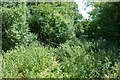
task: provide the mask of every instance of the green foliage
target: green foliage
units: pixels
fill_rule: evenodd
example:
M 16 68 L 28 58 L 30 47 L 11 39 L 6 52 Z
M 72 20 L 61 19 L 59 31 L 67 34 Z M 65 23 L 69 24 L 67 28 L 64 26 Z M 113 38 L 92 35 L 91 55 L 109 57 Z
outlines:
M 40 45 L 39 46 L 32 43 L 30 46 L 26 46 L 26 47 L 23 45 L 19 47 L 16 47 L 16 49 L 9 51 L 6 52 L 3 57 L 4 58 L 3 61 L 3 71 L 4 75 L 3 78 L 14 78 L 12 77 L 17 78 L 34 78 L 39 77 L 41 78 L 49 76 L 49 77 L 54 78 L 52 77 L 57 77 L 58 73 L 59 75 L 60 70 L 55 58 L 54 55 L 53 51 L 48 49 L 47 47 L 44 47 Z M 51 74 L 55 74 L 55 76 L 53 75 Z
M 0 71 L 1 75 L 0 73 L 0 78 L 1 80 L 3 75 L 2 70 L 2 60 L 3 58 L 1 54 L 0 55 Z
M 9 7 L 16 4 L 18 3 L 16 3 L 7 3 L 9 4 L 2 3 L 4 4 L 2 8 L 2 49 L 6 51 L 7 50 L 14 47 L 14 46 L 20 44 L 18 45 L 23 44 L 27 44 L 33 40 L 34 39 L 38 37 L 34 35 L 35 34 L 29 33 L 29 29 L 28 25 L 26 21 L 26 16 L 24 15 L 29 14 L 25 12 L 27 9 L 24 2 L 24 5 L 23 3 L 19 3 L 18 4 L 18 6 Z
M 83 19 L 82 21 L 78 22 L 74 25 L 75 27 L 75 31 L 74 31 L 76 35 L 77 38 L 79 38 L 83 36 L 87 36 L 86 33 L 86 28 L 87 28 L 90 21 L 89 19 Z
M 92 37 L 98 39 L 102 38 L 105 39 L 110 39 L 119 40 L 120 34 L 120 27 L 119 29 L 120 23 L 118 22 L 120 22 L 119 18 L 120 16 L 120 12 L 119 14 L 120 10 L 120 2 L 115 2 L 117 3 L 97 3 L 93 4 L 94 8 L 91 12 L 89 12 L 90 15 L 93 20 L 89 23 L 87 30 L 87 34 L 91 36 L 89 37 Z
M 98 42 L 92 41 L 80 40 L 75 39 L 70 41 L 65 44 L 61 45 L 63 47 L 59 47 L 58 53 L 58 57 L 61 63 L 62 68 L 62 72 L 64 73 L 68 73 L 70 77 L 75 78 L 118 78 L 119 76 L 119 72 L 118 74 L 119 68 L 119 64 L 118 66 L 119 59 L 118 55 L 118 50 L 117 46 L 114 45 L 114 48 L 113 45 L 112 45 L 108 47 L 107 45 L 105 46 L 106 41 L 96 41 Z M 105 48 L 109 48 L 108 50 Z M 101 44 L 102 43 L 104 44 Z
M 78 36 L 78 38 L 85 33 L 85 31 L 83 26 L 84 25 L 80 23 L 82 22 L 78 22 L 78 23 L 73 26 L 75 26 L 75 30 L 74 31 L 77 38 Z
M 16 47 L 16 49 L 8 51 L 3 55 L 3 61 L 2 65 L 3 65 L 2 69 L 4 74 L 3 78 L 12 78 L 10 77 L 21 78 L 118 78 L 119 76 L 118 72 L 119 70 L 119 64 L 118 66 L 119 60 L 118 62 L 119 58 L 118 49 L 117 45 L 112 45 L 106 46 L 111 43 L 106 41 L 105 40 L 93 41 L 88 41 L 83 39 L 79 40 L 75 38 L 75 39 L 67 41 L 65 44 L 61 44 L 61 47 L 56 48 L 52 48 L 48 46 L 44 47 L 40 45 L 36 45 L 36 43 L 32 43 L 31 45 L 25 47 L 24 45 L 20 46 L 21 47 Z
M 75 20 L 76 21 L 80 18 L 81 18 L 81 15 L 77 14 L 77 8 L 74 7 L 75 3 L 50 3 L 46 2 L 48 3 L 40 3 L 30 7 L 30 12 L 31 10 L 30 14 L 31 13 L 29 21 L 29 26 L 32 32 L 33 32 L 39 35 L 40 42 L 41 41 L 45 43 L 52 42 L 59 44 L 65 42 L 67 40 L 68 40 L 74 36 L 74 26 L 72 25 L 76 24 Z M 79 17 L 77 17 L 78 15 Z
M 3 78 L 119 78 L 119 46 L 117 41 L 112 42 L 107 40 L 108 39 L 112 37 L 116 39 L 118 39 L 119 33 L 119 18 L 118 20 L 119 14 L 119 7 L 118 3 L 100 3 L 94 4 L 95 8 L 92 12 L 90 12 L 91 15 L 93 20 L 86 20 L 79 22 L 79 21 L 82 17 L 82 16 L 78 14 L 77 4 L 73 3 L 60 3 L 62 2 L 54 3 L 42 2 L 38 2 L 36 3 L 2 3 L 3 8 L 2 9 L 2 17 L 3 21 L 2 24 L 3 28 L 2 37 L 3 37 L 2 42 L 3 51 L 1 57 L 3 57 L 2 66 Z M 84 38 L 80 37 L 80 39 L 74 37 L 75 34 L 79 36 L 85 33 L 82 31 L 85 31 L 85 27 L 86 27 L 87 30 L 87 34 L 94 39 L 88 40 Z M 60 45 L 56 48 L 52 48 L 50 45 L 44 46 L 41 45 L 42 42 L 47 43 L 51 42 L 59 44 Z M 38 40 L 39 38 L 41 42 L 35 40 L 37 39 L 36 33 L 38 36 Z M 112 14 L 110 11 L 114 11 L 116 12 Z M 104 38 L 106 39 L 99 39 L 100 37 Z M 115 28 L 112 28 L 114 24 Z M 87 27 L 85 26 L 83 25 L 88 25 Z M 115 34 L 113 32 L 117 31 Z M 10 50 L 7 49 L 13 48 Z M 30 33 L 30 31 L 32 32 L 34 33 Z M 96 39 L 100 40 L 94 40 Z M 113 16 L 110 15 L 115 15 Z M 113 21 L 114 23 L 111 22 Z M 29 26 L 28 24 L 29 21 Z M 7 51 L 5 52 L 6 49 Z M 1 66 L 0 69 L 1 71 Z

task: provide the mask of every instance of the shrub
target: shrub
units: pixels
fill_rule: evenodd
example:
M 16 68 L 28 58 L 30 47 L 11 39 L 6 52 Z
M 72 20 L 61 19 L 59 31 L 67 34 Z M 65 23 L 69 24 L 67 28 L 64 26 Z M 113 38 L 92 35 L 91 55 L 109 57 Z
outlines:
M 82 29 L 84 29 L 82 25 L 83 24 L 78 23 L 80 24 L 76 24 L 75 27 L 76 25 L 75 30 L 76 37 L 80 38 L 79 37 L 84 33 L 84 30 Z
M 25 46 L 23 45 L 19 47 L 16 47 L 16 49 L 7 51 L 3 56 L 3 64 L 2 62 L 3 67 L 2 68 L 4 76 L 2 77 L 6 78 L 10 78 L 14 77 L 19 78 L 23 77 L 24 78 L 118 78 L 119 76 L 119 58 L 117 52 L 118 54 L 118 48 L 114 45 L 111 46 L 107 49 L 104 47 L 100 45 L 95 45 L 101 43 L 101 41 L 96 41 L 96 42 L 74 39 L 70 41 L 66 41 L 68 42 L 64 44 L 61 44 L 61 47 L 55 48 L 48 47 L 44 47 L 40 45 L 35 42 L 29 45 L 30 46 Z M 102 47 L 104 48 L 99 48 Z
M 34 41 L 37 37 L 37 36 L 29 32 L 29 28 L 27 23 L 26 20 L 26 16 L 24 15 L 28 14 L 26 12 L 27 8 L 25 7 L 23 3 L 18 3 L 18 7 L 17 5 L 16 7 L 11 5 L 14 5 L 16 4 L 14 3 L 7 3 L 9 4 L 5 4 L 2 9 L 2 20 L 3 18 L 2 25 L 2 49 L 6 51 L 7 50 L 14 47 L 14 46 L 20 44 L 18 45 L 23 44 L 27 44 L 33 40 L 34 38 Z M 9 6 L 13 6 L 11 7 Z
M 80 40 L 74 39 L 74 42 L 73 40 L 69 41 L 65 44 L 62 44 L 61 47 L 59 47 L 57 52 L 58 56 L 58 60 L 60 63 L 62 67 L 61 70 L 62 68 L 62 73 L 68 73 L 69 75 L 69 77 L 74 78 L 118 78 L 119 76 L 119 72 L 118 74 L 119 68 L 119 63 L 118 50 L 117 46 L 114 45 L 114 48 L 112 44 L 106 51 L 106 47 L 104 47 L 100 45 L 95 45 L 97 44 L 101 44 L 99 43 L 103 41 L 95 41 L 97 42 L 93 41 L 94 42 L 90 41 Z M 104 48 L 101 48 L 102 47 Z
M 2 70 L 4 75 L 3 78 L 43 78 L 47 77 L 52 78 L 60 76 L 61 71 L 60 71 L 58 63 L 56 62 L 56 58 L 54 56 L 53 50 L 51 49 L 46 48 L 48 47 L 44 47 L 40 45 L 36 45 L 32 43 L 32 44 L 29 45 L 31 46 L 26 46 L 26 47 L 23 45 L 19 47 L 16 47 L 16 49 L 7 51 L 4 55 L 3 58 L 3 63 L 2 63 L 3 65 Z
M 71 39 L 69 38 L 73 37 L 74 33 L 73 23 L 72 19 L 68 18 L 68 17 L 67 15 L 65 19 L 65 15 L 63 15 L 57 12 L 59 11 L 55 10 L 55 12 L 53 7 L 51 6 L 54 6 L 48 3 L 42 4 L 44 3 L 41 3 L 37 6 L 33 6 L 33 9 L 31 6 L 31 12 L 32 10 L 29 21 L 29 26 L 32 32 L 38 34 L 39 36 L 39 40 L 45 43 L 53 42 L 58 44 L 61 43 L 66 42 L 64 41 Z
M 115 3 L 111 3 L 107 2 L 108 3 L 96 3 L 92 4 L 94 7 L 95 8 L 91 11 L 89 13 L 92 20 L 90 20 L 90 24 L 89 22 L 87 29 L 87 34 L 90 38 L 93 37 L 91 38 L 102 39 L 100 38 L 104 39 L 107 39 L 116 40 L 120 41 L 119 36 L 120 38 L 120 29 L 119 25 L 120 26 L 119 22 L 120 22 L 119 18 L 120 16 L 119 11 L 120 13 L 120 2 Z

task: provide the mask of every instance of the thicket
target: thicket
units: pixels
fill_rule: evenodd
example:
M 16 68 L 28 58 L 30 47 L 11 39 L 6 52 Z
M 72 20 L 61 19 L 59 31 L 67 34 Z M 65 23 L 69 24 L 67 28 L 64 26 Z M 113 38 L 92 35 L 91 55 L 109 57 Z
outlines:
M 11 50 L 4 53 L 3 60 L 3 70 L 4 78 L 39 78 L 119 78 L 119 57 L 117 43 L 116 44 L 112 42 L 114 45 L 111 45 L 110 42 L 108 42 L 103 40 L 95 41 L 86 41 L 85 39 L 81 40 L 80 40 L 76 38 L 66 42 L 65 44 L 61 44 L 61 46 L 57 48 L 53 48 L 48 46 L 45 47 L 39 44 L 37 45 L 34 43 L 26 47 L 23 45 L 19 47 L 16 47 L 16 49 Z M 108 45 L 109 43 L 109 47 Z
M 2 64 L 2 68 L 3 78 L 119 78 L 119 64 L 120 66 L 119 57 L 119 28 L 119 3 L 101 3 L 91 4 L 96 7 L 90 13 L 92 20 L 87 20 L 79 21 L 82 17 L 82 15 L 78 13 L 78 8 L 76 3 L 72 3 L 68 2 L 64 3 L 60 2 L 55 3 L 45 2 L 38 2 L 34 3 L 30 2 L 24 3 L 16 3 L 2 3 L 2 50 L 3 48 L 2 55 L 3 59 Z M 53 41 L 54 45 L 59 44 L 56 48 L 48 44 Z M 47 44 L 46 46 L 41 45 L 41 43 Z M 111 11 L 116 11 L 112 15 Z M 86 35 L 86 38 L 83 36 L 82 35 Z M 112 40 L 108 40 L 111 38 Z
M 38 35 L 39 40 L 45 43 L 53 42 L 59 44 L 59 43 L 63 43 L 64 42 L 72 37 L 74 33 L 72 32 L 75 30 L 70 30 L 70 28 L 73 28 L 73 24 L 72 24 L 73 22 L 69 20 L 71 19 L 66 20 L 68 19 L 63 17 L 65 16 L 63 16 L 55 10 L 52 8 L 55 6 L 51 6 L 53 5 L 47 3 L 45 4 L 41 4 L 43 3 L 39 4 L 37 5 L 39 6 L 31 6 L 34 7 L 30 9 L 32 9 L 32 13 L 31 13 L 29 21 L 29 25 L 31 32 L 38 34 L 39 36 Z
M 25 3 L 2 3 L 2 7 L 3 5 L 2 10 L 2 48 L 5 52 L 6 51 L 10 49 L 15 47 L 16 46 L 23 44 L 27 45 L 28 44 L 32 41 L 33 41 L 38 37 L 32 33 L 30 33 L 30 32 L 27 21 L 26 22 L 27 18 L 26 20 L 26 15 L 30 13 L 26 12 L 27 8 L 25 5 Z
M 28 44 L 32 41 L 36 40 L 36 39 L 46 44 L 51 44 L 51 42 L 58 45 L 58 44 L 63 43 L 67 40 L 71 39 L 75 34 L 74 30 L 77 23 L 77 20 L 82 18 L 82 14 L 78 14 L 77 4 L 68 2 L 64 3 L 60 3 L 62 2 L 56 3 L 48 3 L 43 2 L 39 3 L 30 3 L 32 2 L 24 3 L 11 3 L 7 2 L 9 3 L 2 3 L 2 20 L 3 18 L 2 27 L 2 43 L 3 41 L 2 48 L 5 52 L 6 51 L 10 49 L 15 47 L 15 46 L 23 44 L 27 45 Z M 5 43 L 7 44 L 4 44 Z
M 120 18 L 119 20 L 120 14 L 120 2 L 112 2 L 110 3 L 94 3 L 92 4 L 94 8 L 90 13 L 89 11 L 90 16 L 92 20 L 89 21 L 87 29 L 87 36 L 88 34 L 90 38 L 98 39 L 102 38 L 100 39 L 105 39 L 118 40 L 119 42 L 120 38 L 120 26 L 119 28 L 120 24 Z
M 29 7 L 30 11 L 29 25 L 31 32 L 35 33 L 39 35 L 38 38 L 41 41 L 45 43 L 48 43 L 53 42 L 58 44 L 63 43 L 67 40 L 71 39 L 75 34 L 74 32 L 75 26 L 73 26 L 77 24 L 77 20 L 82 18 L 82 15 L 81 15 L 77 13 L 78 11 L 77 7 L 75 3 L 66 2 L 66 3 L 59 2 L 57 3 L 37 3 L 33 4 L 29 3 L 27 4 L 31 5 L 29 4 L 33 5 Z

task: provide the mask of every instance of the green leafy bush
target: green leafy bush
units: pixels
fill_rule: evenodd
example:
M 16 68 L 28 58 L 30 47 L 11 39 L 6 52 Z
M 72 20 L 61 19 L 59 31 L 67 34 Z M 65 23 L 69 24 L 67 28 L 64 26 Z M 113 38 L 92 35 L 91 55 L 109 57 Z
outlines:
M 120 26 L 119 22 L 120 22 L 119 18 L 120 16 L 120 12 L 119 14 L 120 10 L 120 2 L 113 3 L 109 3 L 110 2 L 106 3 L 93 3 L 94 8 L 93 10 L 89 12 L 90 16 L 92 19 L 88 26 L 87 31 L 87 36 L 88 34 L 90 38 L 101 39 L 101 38 L 103 39 L 107 39 L 118 40 L 119 42 L 120 38 L 119 40 L 120 34 L 120 29 L 119 25 Z
M 84 30 L 82 29 L 84 29 L 81 23 L 79 23 L 75 25 L 76 27 L 75 26 L 75 31 L 74 31 L 76 35 L 76 37 L 80 37 L 84 32 Z
M 2 8 L 2 49 L 6 51 L 7 50 L 14 47 L 14 46 L 20 44 L 18 45 L 23 44 L 27 44 L 32 41 L 36 39 L 37 37 L 37 36 L 29 32 L 28 22 L 27 24 L 26 20 L 26 16 L 28 13 L 26 12 L 27 8 L 26 7 L 24 2 L 24 4 L 22 3 L 18 3 L 18 6 L 9 7 L 16 4 L 14 3 L 7 3 L 9 4 L 4 4 L 4 6 Z
M 16 49 L 10 50 L 6 52 L 3 56 L 2 71 L 3 69 L 4 78 L 22 78 L 20 77 L 27 78 L 118 78 L 119 76 L 119 60 L 118 47 L 114 45 L 108 46 L 103 47 L 101 44 L 102 42 L 104 43 L 103 45 L 107 44 L 107 41 L 101 41 L 103 40 L 97 41 L 87 41 L 83 39 L 83 40 L 74 39 L 69 41 L 68 40 L 65 44 L 61 44 L 61 46 L 57 48 L 52 48 L 48 46 L 44 47 L 40 45 L 35 42 L 29 45 L 30 46 L 25 46 L 23 45 L 19 47 L 16 47 Z
M 58 60 L 61 64 L 62 68 L 61 68 L 63 73 L 68 73 L 69 75 L 69 77 L 74 78 L 118 78 L 119 76 L 119 72 L 118 74 L 119 68 L 119 63 L 118 50 L 117 46 L 114 45 L 114 48 L 113 45 L 109 46 L 109 49 L 106 44 L 106 46 L 105 46 L 105 45 L 106 42 L 103 44 L 102 44 L 100 43 L 104 41 L 93 41 L 79 40 L 75 39 L 70 41 L 69 40 L 66 44 L 62 44 L 61 47 L 59 47 L 57 52 L 58 56 Z M 108 48 L 106 51 L 106 47 L 107 47 Z M 104 45 L 103 47 L 102 45 L 103 45 Z
M 46 4 L 41 3 L 39 4 L 37 5 L 39 6 L 32 6 L 31 9 L 31 13 L 29 21 L 29 26 L 32 32 L 38 34 L 39 36 L 39 40 L 45 43 L 51 42 L 58 43 L 56 44 L 62 43 L 74 36 L 74 31 L 73 22 L 71 18 L 70 19 L 68 15 L 63 15 L 61 14 L 66 14 L 59 11 L 60 10 L 55 10 L 54 7 L 55 6 L 49 3 L 44 3 Z M 63 9 L 63 11 L 63 12 L 65 11 Z
M 3 78 L 23 78 L 21 77 L 26 78 L 34 78 L 38 77 L 40 78 L 49 77 L 53 78 L 58 76 L 58 74 L 60 78 L 60 72 L 62 71 L 60 71 L 58 63 L 56 62 L 56 58 L 54 56 L 53 50 L 51 49 L 46 48 L 48 47 L 44 47 L 40 45 L 36 45 L 33 43 L 31 44 L 29 45 L 31 46 L 26 46 L 26 47 L 23 45 L 19 47 L 16 47 L 16 49 L 12 50 L 6 52 L 3 57 L 3 61 L 2 66 L 3 64 L 2 70 L 4 75 Z
M 56 4 L 57 7 L 61 7 L 58 5 L 63 5 L 61 10 L 54 10 L 54 5 L 51 4 L 53 3 L 47 3 L 35 4 L 31 7 L 32 13 L 28 14 L 29 12 L 26 7 L 24 3 L 19 4 L 15 3 L 11 3 L 8 5 L 3 7 L 2 10 L 3 24 L 2 22 L 3 28 L 3 34 L 2 32 L 3 40 L 3 49 L 8 51 L 6 52 L 2 51 L 3 55 L 2 54 L 3 59 L 2 66 L 3 78 L 119 78 L 119 49 L 118 42 L 107 41 L 106 39 L 100 39 L 96 41 L 95 39 L 89 40 L 82 38 L 79 39 L 74 37 L 74 29 L 73 24 L 76 26 L 77 25 L 77 18 L 75 22 L 73 21 L 75 18 L 74 12 L 73 14 L 72 11 L 68 11 L 69 14 L 63 15 L 66 13 L 64 8 L 64 6 L 68 4 Z M 98 26 L 99 21 L 97 21 L 97 26 L 95 22 L 96 18 L 95 20 L 91 20 L 90 24 L 88 26 L 88 30 L 90 27 L 90 32 L 95 31 L 88 35 L 94 38 L 98 38 L 103 34 L 99 33 L 100 29 Z M 38 34 L 41 41 L 46 43 L 53 42 L 59 44 L 61 44 L 56 48 L 52 48 L 49 45 L 45 46 L 40 45 L 38 41 L 33 40 L 36 40 L 37 36 L 34 34 Z M 76 32 L 75 33 L 78 34 L 82 32 L 81 29 L 76 28 Z M 9 50 L 6 50 L 15 46 L 16 46 L 14 49 Z M 26 17 L 29 22 L 29 26 L 28 28 L 28 25 L 26 19 Z M 32 33 L 29 32 L 29 28 L 30 27 L 31 32 L 34 32 Z M 70 10 L 67 6 L 66 10 Z M 34 42 L 30 44 L 29 44 L 32 40 Z M 83 27 L 80 24 L 81 28 Z M 16 5 L 15 7 L 12 5 Z M 66 43 L 62 43 L 66 41 Z M 24 5 L 24 7 L 21 6 Z M 28 13 L 25 12 L 28 11 Z

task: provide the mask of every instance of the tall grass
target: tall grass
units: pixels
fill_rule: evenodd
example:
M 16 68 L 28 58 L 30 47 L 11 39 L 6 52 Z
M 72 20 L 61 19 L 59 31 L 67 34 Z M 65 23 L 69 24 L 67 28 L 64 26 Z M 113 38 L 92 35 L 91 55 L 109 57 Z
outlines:
M 79 40 L 75 39 L 70 41 L 69 41 L 65 44 L 61 44 L 62 48 L 60 47 L 59 46 L 60 50 L 58 51 L 60 55 L 61 54 L 63 55 L 61 56 L 62 57 L 58 56 L 60 59 L 58 60 L 63 59 L 59 62 L 61 62 L 62 70 L 63 73 L 67 73 L 71 76 L 69 77 L 80 78 L 97 78 L 95 77 L 104 78 L 118 78 L 119 76 L 118 72 L 119 68 L 118 62 L 119 59 L 118 54 L 119 56 L 118 50 L 118 46 L 114 45 L 107 46 L 107 41 L 103 41 L 101 40 L 94 42 L 96 41 L 89 41 L 82 39 L 84 40 Z M 102 43 L 104 44 L 101 44 Z
M 62 44 L 58 47 L 57 48 L 53 48 L 46 46 L 39 45 L 31 44 L 28 46 L 24 46 L 16 47 L 16 49 L 11 50 L 4 53 L 3 58 L 3 62 L 2 66 L 3 70 L 4 78 L 16 78 L 20 77 L 29 78 L 118 78 L 119 76 L 119 55 L 118 49 L 120 48 L 117 45 L 117 44 L 108 43 L 106 40 L 100 40 L 96 41 L 92 40 L 91 41 L 83 39 L 76 39 L 75 37 L 75 39 L 67 41 L 66 43 Z
M 4 76 L 2 77 L 9 78 L 7 77 L 11 78 L 26 77 L 32 78 L 41 77 L 46 77 L 46 75 L 52 77 L 54 77 L 54 75 L 52 75 L 52 71 L 56 72 L 57 75 L 59 71 L 59 67 L 54 56 L 54 55 L 53 51 L 49 49 L 46 47 L 40 46 L 42 45 L 36 46 L 32 44 L 30 45 L 25 47 L 23 46 L 17 47 L 16 49 L 9 51 L 5 53 L 4 52 L 3 61 L 3 70 Z

